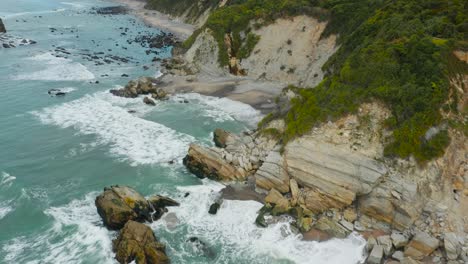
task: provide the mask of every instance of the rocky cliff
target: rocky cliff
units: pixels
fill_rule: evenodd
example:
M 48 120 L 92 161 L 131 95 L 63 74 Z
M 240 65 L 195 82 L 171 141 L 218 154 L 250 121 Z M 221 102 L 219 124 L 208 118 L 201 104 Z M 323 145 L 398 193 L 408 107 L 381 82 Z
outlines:
M 227 34 L 225 40 L 229 57 L 229 64 L 224 67 L 220 66 L 219 58 L 220 48 L 222 48 L 213 36 L 213 32 L 206 27 L 197 36 L 185 54 L 178 57 L 184 60 L 191 70 L 184 73 L 189 75 L 202 73 L 216 76 L 229 74 L 245 76 L 252 79 L 279 82 L 285 85 L 294 85 L 304 87 L 313 87 L 322 81 L 324 75 L 322 67 L 337 49 L 335 34 L 322 39 L 322 34 L 327 26 L 327 22 L 320 22 L 314 18 L 306 16 L 297 16 L 286 19 L 278 19 L 273 23 L 253 30 L 248 34 L 253 34 L 258 37 L 258 42 L 247 58 L 239 58 L 239 55 L 233 53 L 232 40 Z M 180 75 L 181 72 L 174 72 Z
M 344 237 L 352 231 L 359 232 L 369 239 L 370 263 L 376 258 L 376 264 L 385 257 L 427 261 L 431 259 L 442 261 L 454 260 L 467 261 L 468 255 L 460 253 L 468 247 L 467 237 L 468 225 L 465 212 L 468 207 L 468 175 L 466 167 L 466 155 L 468 147 L 466 136 L 452 129 L 453 139 L 445 155 L 422 166 L 413 160 L 388 159 L 384 157 L 384 134 L 388 132 L 382 122 L 391 114 L 382 104 L 362 104 L 358 113 L 317 127 L 308 134 L 290 142 L 280 151 L 275 138 L 258 132 L 245 136 L 238 136 L 228 133 L 229 142 L 206 150 L 202 147 L 192 147 L 187 157 L 201 161 L 195 166 L 185 163 L 192 170 L 204 166 L 206 172 L 216 172 L 215 180 L 252 179 L 255 183 L 258 192 L 268 193 L 265 202 L 269 212 L 274 215 L 287 213 L 296 217 L 296 226 L 303 232 L 305 237 L 315 236 L 316 232 L 324 232 L 331 237 Z M 281 121 L 275 121 L 268 127 L 281 130 Z M 216 130 L 215 137 L 224 138 L 226 133 Z M 263 220 L 256 220 L 261 225 Z M 258 216 L 263 217 L 264 211 Z
M 146 8 L 153 9 L 172 16 L 173 18 L 178 19 L 186 23 L 192 24 L 198 27 L 202 26 L 206 21 L 211 11 L 226 4 L 227 0 L 210 0 L 212 1 L 198 0 L 195 1 L 191 0 L 148 0 L 147 3 Z
M 6 33 L 6 29 L 1 19 L 0 20 L 0 33 Z

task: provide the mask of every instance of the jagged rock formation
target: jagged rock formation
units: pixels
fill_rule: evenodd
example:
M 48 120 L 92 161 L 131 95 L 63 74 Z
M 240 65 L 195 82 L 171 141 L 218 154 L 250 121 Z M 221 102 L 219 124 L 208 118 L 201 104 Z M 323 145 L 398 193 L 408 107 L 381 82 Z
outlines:
M 0 18 L 0 33 L 6 33 L 6 29 L 4 25 L 2 20 Z
M 158 242 L 150 227 L 138 222 L 150 221 L 151 222 L 160 218 L 167 211 L 166 206 L 179 206 L 178 202 L 170 198 L 158 195 L 152 196 L 147 200 L 139 193 L 130 187 L 117 185 L 104 188 L 104 192 L 96 198 L 95 203 L 98 212 L 107 228 L 120 231 L 118 238 L 113 241 L 113 250 L 116 254 L 115 257 L 119 263 L 126 264 L 134 261 L 138 264 L 162 264 L 169 263 L 169 260 L 165 253 L 165 246 Z
M 368 246 L 372 261 L 378 263 L 384 258 L 400 259 L 404 261 L 415 261 L 427 257 L 458 259 L 468 257 L 461 254 L 465 237 L 467 228 L 463 217 L 467 215 L 462 209 L 466 203 L 467 177 L 465 156 L 468 148 L 466 138 L 458 132 L 450 132 L 456 133 L 444 157 L 422 166 L 411 160 L 399 160 L 383 158 L 383 142 L 384 134 L 389 132 L 383 127 L 383 122 L 391 113 L 380 104 L 363 104 L 358 113 L 317 127 L 309 134 L 301 137 L 287 144 L 282 153 L 275 147 L 276 141 L 272 139 L 267 148 L 244 144 L 244 153 L 262 150 L 266 152 L 259 157 L 258 169 L 253 169 L 238 179 L 253 177 L 259 192 L 267 190 L 266 205 L 255 222 L 262 227 L 268 224 L 264 217 L 265 214 L 279 215 L 285 213 L 293 215 L 296 219 L 295 225 L 303 232 L 312 232 L 308 237 L 324 237 L 323 232 L 333 237 L 344 237 L 354 231 L 361 232 L 372 244 L 374 239 L 376 247 Z M 217 129 L 214 137 L 217 146 L 223 148 L 213 148 L 203 155 L 208 156 L 213 155 L 224 170 L 229 164 L 233 172 L 226 173 L 225 180 L 232 180 L 236 178 L 229 177 L 239 166 L 227 161 L 242 143 L 241 137 Z M 258 132 L 251 135 L 253 143 L 265 136 Z M 198 166 L 204 166 L 213 160 L 206 163 L 200 159 Z M 217 171 L 208 168 L 208 172 Z M 447 245 L 445 250 L 443 243 Z
M 169 260 L 165 253 L 165 246 L 158 242 L 150 227 L 134 221 L 128 221 L 121 231 L 117 239 L 113 240 L 113 248 L 116 253 L 116 259 L 122 264 L 132 263 L 133 260 L 138 264 L 164 264 L 169 263 Z
M 156 88 L 156 81 L 154 78 L 146 77 L 141 77 L 140 79 L 134 80 L 129 81 L 127 85 L 122 89 L 115 90 L 115 89 L 109 91 L 114 95 L 122 97 L 131 98 L 135 98 L 139 95 L 147 95 L 151 94 L 152 98 L 159 100 L 163 100 L 166 99 L 167 93 L 161 89 Z
M 97 197 L 95 203 L 99 214 L 102 218 L 105 225 L 111 229 L 120 229 L 130 220 L 140 221 L 151 220 L 151 209 L 149 204 L 146 199 L 133 189 L 123 186 L 113 186 L 109 188 L 105 188 L 103 193 Z

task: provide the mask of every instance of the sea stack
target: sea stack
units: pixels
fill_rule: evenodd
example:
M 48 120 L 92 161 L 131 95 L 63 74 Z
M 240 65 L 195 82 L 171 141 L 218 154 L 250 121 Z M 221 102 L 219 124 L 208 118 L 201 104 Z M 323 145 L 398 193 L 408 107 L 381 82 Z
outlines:
M 1 19 L 0 20 L 0 33 L 6 33 L 6 29 Z

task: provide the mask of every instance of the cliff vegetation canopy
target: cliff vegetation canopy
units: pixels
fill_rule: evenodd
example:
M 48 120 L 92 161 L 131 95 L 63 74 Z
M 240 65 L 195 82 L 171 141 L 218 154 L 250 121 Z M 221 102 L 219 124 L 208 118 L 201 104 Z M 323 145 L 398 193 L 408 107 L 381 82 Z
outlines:
M 452 54 L 453 49 L 467 49 L 468 23 L 468 1 L 464 0 L 295 0 L 230 0 L 227 5 L 214 11 L 210 16 L 206 24 L 185 43 L 187 47 L 191 45 L 200 31 L 209 28 L 220 46 L 219 61 L 221 65 L 228 65 L 229 58 L 224 38 L 228 33 L 232 40 L 232 54 L 240 59 L 250 56 L 259 38 L 252 33 L 251 26 L 257 27 L 273 22 L 276 18 L 305 14 L 329 22 L 323 36 L 338 34 L 340 47 L 336 54 L 327 62 L 323 69 L 327 74 L 322 83 L 312 89 L 299 89 L 300 96 L 292 100 L 292 107 L 284 117 L 287 125 L 286 132 L 282 135 L 284 142 L 306 133 L 318 123 L 333 120 L 345 114 L 355 112 L 361 103 L 371 100 L 383 101 L 392 111 L 392 117 L 386 121 L 386 126 L 394 132 L 388 140 L 385 150 L 387 156 L 407 157 L 413 155 L 418 161 L 425 161 L 441 155 L 450 141 L 446 128 L 449 122 L 442 117 L 452 113 L 458 114 L 456 93 L 450 92 L 450 77 L 468 72 L 466 64 L 459 62 Z M 436 128 L 437 133 L 426 133 L 432 128 Z

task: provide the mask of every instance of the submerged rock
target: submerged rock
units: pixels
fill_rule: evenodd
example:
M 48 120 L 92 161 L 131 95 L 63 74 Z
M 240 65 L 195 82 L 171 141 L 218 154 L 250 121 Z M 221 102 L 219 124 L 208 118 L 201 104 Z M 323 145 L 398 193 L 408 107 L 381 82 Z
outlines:
M 124 186 L 120 186 L 116 186 L 106 187 L 103 193 L 96 198 L 95 203 L 98 212 L 102 219 L 103 219 L 104 225 L 110 229 L 121 229 L 128 221 L 132 220 L 141 222 L 146 220 L 151 221 L 151 210 L 150 205 L 143 196 L 131 188 Z
M 143 101 L 145 104 L 155 106 L 156 104 L 153 100 L 148 97 L 145 97 L 143 100 Z
M 120 233 L 117 239 L 113 240 L 113 249 L 116 253 L 115 257 L 119 263 L 126 264 L 134 261 L 138 264 L 162 264 L 169 263 L 169 259 L 165 253 L 165 246 L 158 242 L 150 227 L 134 221 L 128 221 Z
M 201 253 L 207 257 L 211 259 L 214 259 L 216 256 L 215 252 L 203 241 L 197 237 L 191 237 L 185 242 L 191 243 L 195 251 Z

